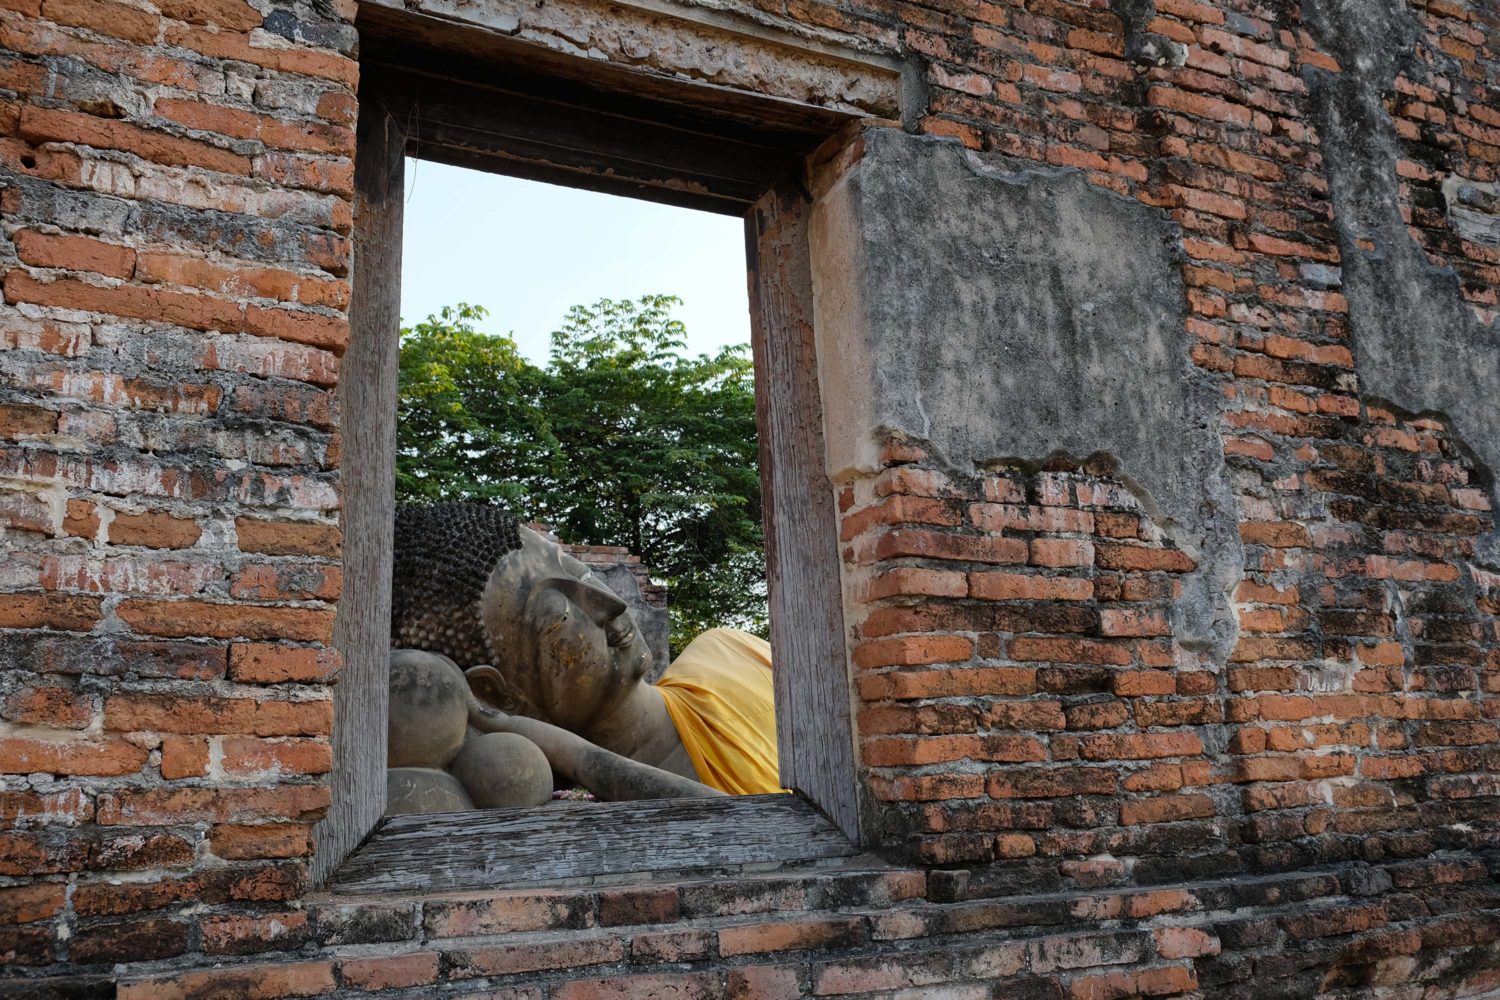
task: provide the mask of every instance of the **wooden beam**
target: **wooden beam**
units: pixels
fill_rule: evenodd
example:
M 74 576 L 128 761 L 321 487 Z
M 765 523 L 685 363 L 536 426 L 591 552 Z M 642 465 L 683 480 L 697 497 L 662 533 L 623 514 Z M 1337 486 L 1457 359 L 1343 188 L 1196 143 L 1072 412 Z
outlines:
M 343 588 L 335 619 L 334 644 L 343 656 L 343 671 L 334 691 L 332 803 L 327 817 L 315 827 L 314 884 L 323 882 L 376 824 L 384 812 L 394 497 L 395 438 L 404 188 L 403 173 L 406 136 L 389 111 L 369 89 L 362 89 L 357 127 L 352 276 L 349 344 L 341 363 L 337 393 L 340 403 L 343 558 Z
M 749 864 L 809 861 L 854 856 L 858 850 L 835 826 L 795 795 L 780 795 L 607 803 L 563 802 L 538 808 L 392 817 L 350 857 L 327 889 L 338 894 L 447 891 L 555 882 L 601 875 L 723 868 Z
M 827 476 L 823 432 L 823 414 L 814 341 L 809 226 L 811 204 L 801 188 L 787 181 L 760 198 L 746 222 L 760 454 L 781 782 L 803 793 L 856 842 L 860 837 L 850 682 L 847 657 L 834 488 Z
M 561 90 L 545 96 L 527 90 L 528 81 L 516 80 L 486 84 L 457 80 L 410 68 L 370 64 L 362 69 L 362 77 L 384 95 L 392 112 L 409 132 L 409 152 L 425 158 L 618 193 L 642 195 L 741 216 L 770 185 L 800 167 L 801 153 L 714 132 L 714 123 L 679 114 L 668 122 L 655 106 L 605 100 L 590 93 Z

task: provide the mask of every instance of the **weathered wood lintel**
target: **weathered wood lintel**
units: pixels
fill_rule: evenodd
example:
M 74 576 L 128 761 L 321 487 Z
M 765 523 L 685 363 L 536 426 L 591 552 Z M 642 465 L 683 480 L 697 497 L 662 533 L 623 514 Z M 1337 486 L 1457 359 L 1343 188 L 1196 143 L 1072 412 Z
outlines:
M 535 87 L 533 81 L 494 74 L 485 83 L 456 79 L 423 69 L 372 63 L 363 70 L 364 86 L 378 93 L 409 131 L 408 153 L 431 160 L 741 216 L 771 183 L 800 169 L 801 152 L 769 145 L 779 139 L 732 128 L 676 108 L 671 110 L 568 86 Z
M 759 101 L 775 99 L 854 116 L 895 117 L 899 112 L 901 62 L 871 40 L 808 27 L 758 11 L 744 0 L 547 0 L 361 0 L 361 27 L 401 26 L 409 43 L 437 43 L 450 52 L 463 46 L 478 56 L 508 50 L 515 60 L 548 62 L 566 72 L 625 73 L 669 82 L 675 95 L 694 88 L 751 95 Z M 711 102 L 725 98 L 708 93 L 696 98 Z

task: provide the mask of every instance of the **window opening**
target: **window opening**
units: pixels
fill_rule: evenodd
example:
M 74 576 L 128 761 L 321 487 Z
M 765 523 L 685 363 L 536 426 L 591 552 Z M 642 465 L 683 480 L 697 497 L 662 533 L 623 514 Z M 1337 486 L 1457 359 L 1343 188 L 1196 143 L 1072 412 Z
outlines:
M 395 563 L 387 815 L 541 806 L 553 796 L 608 800 L 778 792 L 754 392 L 742 226 L 725 216 L 408 159 L 403 246 L 402 313 L 397 413 Z M 478 704 L 466 712 L 458 667 Z
M 640 30 L 670 30 L 744 55 L 729 77 L 702 78 L 698 69 L 660 71 L 620 53 L 605 60 L 583 59 L 545 33 L 510 39 L 462 15 L 430 16 L 412 8 L 361 7 L 361 80 L 355 182 L 350 343 L 340 370 L 345 588 L 334 633 L 345 669 L 335 692 L 336 715 L 358 723 L 334 729 L 333 805 L 317 833 L 314 879 L 333 888 L 471 887 L 648 870 L 653 859 L 620 847 L 644 821 L 653 838 L 668 824 L 680 824 L 683 842 L 716 845 L 700 858 L 705 865 L 816 859 L 850 850 L 859 830 L 834 496 L 825 474 L 811 301 L 809 158 L 853 120 L 894 112 L 900 67 L 885 57 L 667 3 L 649 8 L 606 5 L 600 15 L 624 18 Z M 438 831 L 426 816 L 381 818 L 385 810 L 399 354 L 407 157 L 415 157 L 416 198 L 441 164 L 719 213 L 744 225 L 759 439 L 780 783 L 798 794 L 667 801 L 656 819 L 635 808 L 614 827 L 573 835 L 569 810 L 613 805 L 564 803 L 544 806 L 529 848 L 512 828 L 499 838 L 515 849 L 508 863 L 455 873 L 448 865 L 494 858 L 496 816 Z M 782 68 L 773 78 L 739 72 L 766 59 Z M 524 245 L 534 231 L 507 230 L 506 238 Z M 464 235 L 464 252 L 477 257 L 476 242 Z M 566 858 L 565 873 L 545 862 Z M 672 59 L 699 51 L 671 49 Z

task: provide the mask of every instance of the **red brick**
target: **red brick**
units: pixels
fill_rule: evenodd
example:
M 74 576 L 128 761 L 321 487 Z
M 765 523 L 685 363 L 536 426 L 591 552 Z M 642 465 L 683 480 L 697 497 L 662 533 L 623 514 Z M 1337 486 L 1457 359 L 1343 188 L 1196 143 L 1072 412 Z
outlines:
M 0 404 L 0 435 L 14 439 L 22 436 L 51 434 L 57 431 L 59 417 L 57 412 L 46 408 L 29 404 Z
M 1163 549 L 1135 546 L 1100 544 L 1096 549 L 1095 560 L 1099 567 L 1112 570 L 1141 571 L 1162 571 L 1178 573 L 1191 571 L 1195 565 L 1185 553 L 1175 549 Z
M 222 741 L 222 766 L 225 774 L 238 777 L 259 774 L 321 774 L 331 772 L 333 764 L 331 743 L 323 739 L 291 738 L 268 740 L 245 736 L 226 736 Z
M 134 269 L 135 253 L 132 249 L 81 236 L 51 235 L 32 230 L 25 230 L 15 235 L 14 240 L 21 260 L 34 266 L 92 272 L 110 277 L 125 279 L 130 277 Z
M 1085 540 L 1038 538 L 1031 541 L 1030 548 L 1030 562 L 1034 565 L 1049 567 L 1083 567 L 1092 565 L 1095 560 L 1095 548 L 1093 543 Z
M 183 253 L 155 251 L 141 251 L 136 262 L 136 277 L 143 282 L 189 286 L 229 297 L 260 297 L 342 308 L 348 306 L 349 282 L 317 278 L 281 268 L 241 266 L 230 267 L 222 263 Z
M 1067 729 L 1076 730 L 1108 729 L 1118 727 L 1130 719 L 1130 710 L 1126 705 L 1119 702 L 1103 702 L 1070 706 L 1065 712 Z
M 1024 762 L 1045 760 L 1046 752 L 1040 741 L 1030 737 L 993 735 L 983 736 L 958 736 L 874 739 L 863 742 L 863 755 L 866 766 L 878 767 L 920 765 L 969 759 L 985 761 Z
M 79 693 L 69 687 L 27 687 L 9 695 L 0 706 L 0 717 L 15 723 L 81 730 L 89 725 L 93 714 L 93 697 Z
M 12 736 L 0 738 L 0 773 L 15 774 L 48 773 L 58 775 L 97 776 L 119 776 L 139 772 L 147 758 L 149 751 L 120 739 L 69 739 L 61 742 L 48 739 Z
M 977 799 L 984 793 L 984 780 L 979 774 L 937 774 L 910 776 L 899 775 L 893 778 L 873 778 L 869 784 L 876 797 L 889 801 L 900 800 L 919 802 L 953 799 Z
M 855 947 L 865 942 L 866 932 L 863 920 L 857 917 L 829 917 L 779 921 L 721 928 L 719 932 L 719 952 L 724 957 L 772 952 Z
M 461 979 L 488 976 L 500 976 L 554 969 L 572 969 L 621 961 L 625 958 L 624 940 L 617 937 L 583 936 L 575 932 L 566 936 L 540 936 L 534 941 L 484 947 L 458 949 L 443 953 L 444 978 Z
M 332 316 L 319 313 L 281 308 L 268 308 L 255 305 L 246 305 L 244 317 L 244 332 L 290 342 L 306 344 L 341 354 L 346 346 L 348 337 L 348 320 L 342 316 Z
M 676 922 L 679 914 L 679 893 L 673 887 L 649 888 L 606 890 L 599 893 L 596 922 L 602 926 L 653 924 Z
M 311 825 L 295 823 L 266 823 L 253 825 L 235 824 L 221 824 L 213 826 L 210 832 L 210 841 L 214 855 L 226 860 L 237 860 L 267 858 L 296 858 L 312 854 Z
M 210 24 L 231 31 L 247 31 L 262 24 L 262 15 L 243 0 L 156 0 L 156 6 L 162 16 L 195 24 Z
M 435 983 L 438 977 L 439 957 L 436 952 L 413 952 L 401 954 L 344 959 L 339 962 L 339 972 L 345 987 L 357 990 L 372 991 L 410 987 Z
M 341 532 L 337 525 L 298 521 L 267 521 L 240 517 L 236 522 L 240 550 L 248 552 L 256 552 L 271 555 L 299 555 L 337 558 L 341 551 Z
M 22 109 L 18 134 L 32 143 L 53 142 L 76 143 L 102 149 L 133 153 L 155 164 L 184 167 L 193 166 L 239 175 L 249 175 L 251 161 L 246 157 L 200 142 L 142 128 L 119 120 L 99 118 L 79 112 L 26 106 Z
M 237 332 L 242 326 L 242 310 L 239 305 L 212 296 L 169 291 L 153 287 L 133 285 L 104 286 L 66 277 L 43 282 L 19 272 L 13 272 L 5 279 L 4 292 L 6 302 L 25 303 L 109 314 L 120 317 L 181 326 L 206 331 Z
M 866 700 L 932 698 L 940 697 L 1002 695 L 1028 695 L 1036 692 L 1036 674 L 1034 670 L 1019 668 L 989 668 L 971 667 L 948 670 L 930 670 L 918 672 L 901 671 L 859 677 L 858 684 L 860 695 Z
M 230 586 L 230 594 L 233 598 L 257 601 L 318 600 L 336 601 L 342 591 L 342 571 L 336 566 L 269 564 L 246 564 L 233 574 Z
M 1010 768 L 991 774 L 987 784 L 988 794 L 994 798 L 1050 798 L 1077 795 L 1113 795 L 1117 786 L 1117 772 L 1111 768 L 1052 767 L 1048 768 Z
M 205 637 L 303 641 L 328 643 L 332 640 L 333 611 L 298 607 L 274 607 L 211 603 L 200 601 L 163 601 L 127 599 L 116 608 L 116 615 L 134 630 L 143 634 L 174 637 Z
M 142 44 L 149 44 L 155 41 L 159 30 L 160 22 L 157 16 L 137 8 L 105 0 L 42 0 L 42 17 L 58 24 L 84 28 L 106 35 Z
M 797 969 L 792 967 L 758 966 L 751 965 L 732 968 L 728 974 L 728 1000 L 798 1000 L 805 995 L 799 981 Z
M 887 666 L 911 666 L 949 662 L 966 662 L 973 654 L 972 640 L 958 636 L 933 635 L 893 638 L 861 643 L 854 651 L 853 660 L 857 667 L 872 668 Z
M 995 572 L 969 574 L 969 596 L 986 600 L 1057 600 L 1078 601 L 1090 599 L 1093 595 L 1093 581 L 1072 577 L 1049 577 Z
M 156 114 L 195 129 L 210 131 L 237 138 L 258 140 L 269 146 L 295 151 L 352 155 L 354 139 L 352 130 L 330 126 L 319 122 L 286 121 L 238 109 L 222 107 L 206 101 L 187 101 L 170 98 L 160 98 L 153 104 Z
M 636 934 L 631 938 L 631 949 L 632 961 L 646 964 L 686 962 L 712 957 L 715 939 L 714 932 L 709 929 L 682 929 Z
M 663 1000 L 716 1000 L 723 995 L 718 973 L 670 973 L 635 975 L 567 982 L 554 987 L 551 995 L 554 1000 L 635 1000 L 648 997 Z
M 100 617 L 101 598 L 50 594 L 0 594 L 0 628 L 50 628 L 79 631 L 87 631 L 97 623 Z
M 1127 646 L 1083 640 L 1018 637 L 1011 640 L 1008 646 L 1008 652 L 1011 659 L 1026 662 L 1083 663 L 1125 666 L 1131 664 L 1133 658 Z
M 63 528 L 66 534 L 86 538 L 94 538 L 97 534 L 99 523 L 95 505 L 84 501 L 70 499 L 67 504 Z
M 1102 635 L 1133 637 L 1170 635 L 1172 630 L 1164 611 L 1132 608 L 1105 608 L 1100 611 L 1100 631 Z
M 1196 733 L 1156 733 L 1136 735 L 1112 735 L 1100 734 L 1083 737 L 1080 749 L 1084 758 L 1091 760 L 1128 760 L 1183 756 L 1195 756 L 1203 752 L 1202 741 Z
M 202 948 L 205 954 L 221 955 L 228 954 L 236 955 L 298 948 L 312 937 L 312 928 L 306 911 L 282 911 L 269 914 L 207 916 L 200 920 Z
M 1290 936 L 1300 939 L 1309 939 L 1354 933 L 1385 926 L 1388 920 L 1384 907 L 1379 905 L 1363 906 L 1338 906 L 1281 918 L 1281 924 Z
M 0 926 L 34 922 L 51 918 L 61 911 L 64 904 L 67 886 L 61 883 L 38 883 L 0 888 Z
M 901 524 L 928 524 L 955 527 L 963 522 L 952 503 L 933 498 L 898 495 L 845 515 L 841 520 L 840 535 L 842 541 L 850 541 L 874 527 Z
M 886 531 L 876 540 L 873 557 L 877 560 L 912 557 L 986 563 L 1024 563 L 1027 557 L 1027 544 L 1020 539 L 942 533 L 918 529 L 899 528 Z
M 49 535 L 53 533 L 54 513 L 51 505 L 46 498 L 29 492 L 0 491 L 0 523 L 16 530 Z
M 1069 995 L 1074 1000 L 1118 1000 L 1129 997 L 1167 996 L 1197 990 L 1198 982 L 1195 972 L 1189 967 L 1171 966 L 1135 972 L 1113 972 L 1083 976 L 1074 980 L 1070 986 Z
M 1120 820 L 1122 826 L 1146 824 L 1173 822 L 1211 817 L 1216 812 L 1211 799 L 1203 794 L 1186 794 L 1132 799 L 1121 804 Z
M 332 723 L 332 702 L 328 700 L 286 701 L 244 698 L 192 697 L 150 693 L 113 695 L 106 699 L 104 710 L 105 729 L 120 731 L 147 731 L 167 733 L 246 734 L 265 736 L 329 735 Z
M 505 892 L 488 898 L 431 901 L 423 908 L 423 932 L 430 938 L 465 937 L 560 929 L 579 926 L 591 922 L 588 901 L 575 892 L 559 890 Z
M 94 800 L 81 790 L 76 788 L 65 791 L 44 793 L 24 792 L 0 792 L 0 820 L 7 824 L 25 823 L 32 826 L 54 823 L 72 826 L 92 819 L 94 815 Z
M 88 845 L 79 838 L 67 838 L 49 837 L 37 832 L 0 833 L 0 875 L 33 878 L 37 876 L 81 871 L 87 866 Z
M 297 785 L 277 788 L 193 788 L 108 792 L 99 794 L 96 820 L 103 825 L 145 826 L 205 822 L 239 824 L 284 818 L 297 819 L 318 819 L 329 803 L 329 788 L 321 785 Z
M 237 682 L 271 684 L 294 682 L 318 683 L 331 681 L 337 677 L 341 669 L 341 658 L 336 650 L 323 648 L 286 646 L 270 643 L 237 643 L 230 647 L 229 676 Z
M 235 997 L 244 1000 L 267 1000 L 328 994 L 336 989 L 332 961 L 317 961 L 246 966 L 188 972 L 120 983 L 117 1000 L 204 1000 L 209 997 Z
M 915 596 L 964 597 L 968 591 L 967 579 L 962 572 L 932 570 L 906 567 L 886 571 L 872 577 L 863 588 L 863 600 L 870 601 L 896 596 Z
M 1173 694 L 1176 689 L 1176 681 L 1171 672 L 1159 670 L 1129 671 L 1116 673 L 1112 679 L 1113 690 L 1116 695 L 1122 697 L 1158 696 Z
M 184 548 L 193 546 L 201 536 L 201 529 L 193 519 L 181 518 L 158 512 L 134 514 L 117 512 L 107 528 L 108 539 L 112 543 L 122 545 L 136 545 L 155 548 Z
M 148 832 L 125 831 L 102 836 L 91 845 L 88 867 L 95 870 L 120 871 L 183 867 L 193 864 L 196 859 L 194 843 L 173 834 L 152 834 Z

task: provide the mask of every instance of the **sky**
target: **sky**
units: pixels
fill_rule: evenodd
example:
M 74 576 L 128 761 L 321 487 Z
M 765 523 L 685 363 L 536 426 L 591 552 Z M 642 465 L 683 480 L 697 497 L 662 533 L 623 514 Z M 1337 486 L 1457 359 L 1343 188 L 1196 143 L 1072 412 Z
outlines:
M 687 327 L 688 353 L 713 352 L 721 345 L 750 342 L 743 222 L 736 218 L 407 159 L 401 301 L 403 326 L 414 323 L 445 306 L 464 302 L 485 307 L 491 315 L 478 327 L 486 333 L 510 333 L 529 360 L 545 362 L 551 334 L 570 307 L 603 298 L 634 298 L 651 293 L 674 294 L 685 301 L 674 313 Z

